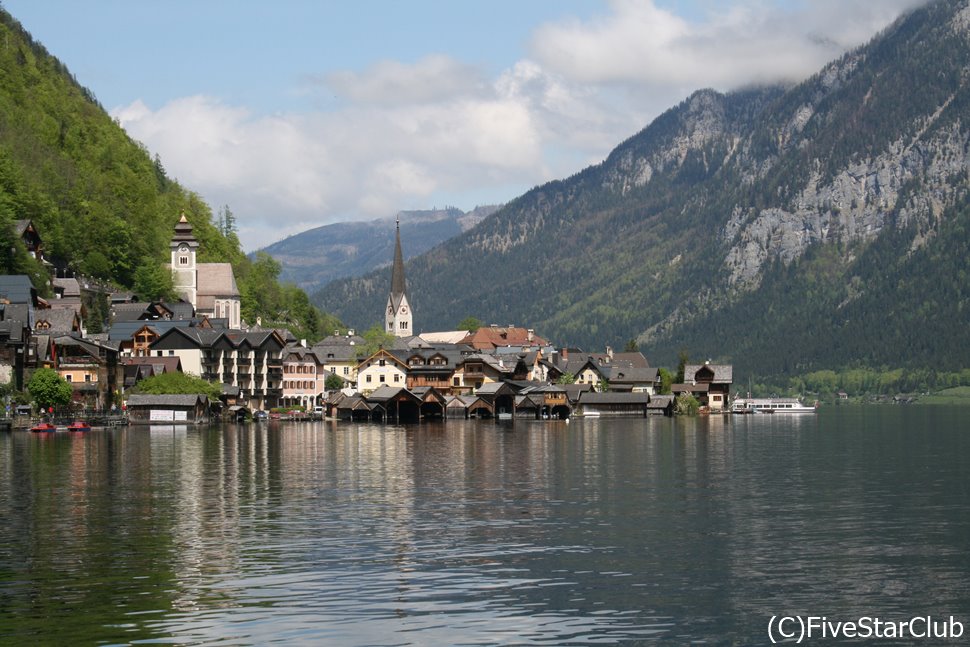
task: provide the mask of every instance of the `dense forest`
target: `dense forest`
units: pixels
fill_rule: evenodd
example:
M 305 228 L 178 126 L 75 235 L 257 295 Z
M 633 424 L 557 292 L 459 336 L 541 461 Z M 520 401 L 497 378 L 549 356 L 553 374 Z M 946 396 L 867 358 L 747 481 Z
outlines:
M 0 241 L 8 252 L 0 258 L 3 273 L 28 273 L 41 293 L 49 293 L 45 271 L 32 261 L 12 234 L 14 220 L 31 219 L 41 231 L 46 255 L 58 270 L 106 281 L 121 287 L 156 292 L 142 297 L 168 297 L 161 267 L 169 258 L 168 244 L 181 213 L 186 214 L 200 243 L 199 262 L 232 262 L 242 299 L 242 315 L 246 321 L 286 327 L 301 337 L 315 338 L 332 330 L 339 322 L 320 313 L 298 287 L 278 283 L 281 267 L 268 255 L 248 259 L 241 249 L 230 208 L 224 207 L 215 218 L 210 207 L 198 196 L 168 177 L 160 159 L 132 140 L 64 66 L 29 35 L 13 17 L 0 8 Z
M 970 27 L 964 2 L 940 0 L 906 14 L 864 46 L 842 56 L 802 83 L 732 92 L 699 91 L 618 146 L 603 163 L 529 191 L 474 228 L 407 263 L 416 329 L 442 329 L 469 314 L 489 323 L 527 325 L 558 343 L 595 350 L 636 340 L 654 365 L 673 366 L 681 350 L 695 358 L 735 364 L 735 375 L 763 378 L 775 383 L 828 370 L 923 371 L 957 374 L 970 364 L 967 271 L 970 207 Z M 335 281 L 319 294 L 319 303 L 353 325 L 372 323 L 386 294 L 386 278 L 376 272 L 357 280 Z

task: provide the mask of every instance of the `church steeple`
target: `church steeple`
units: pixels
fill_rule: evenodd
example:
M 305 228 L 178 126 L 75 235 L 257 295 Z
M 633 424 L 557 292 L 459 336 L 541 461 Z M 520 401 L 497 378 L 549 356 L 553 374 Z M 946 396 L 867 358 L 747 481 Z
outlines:
M 407 289 L 404 271 L 404 265 L 400 239 L 400 220 L 398 215 L 396 223 L 395 248 L 391 279 L 391 290 L 388 298 L 386 310 L 386 332 L 396 336 L 409 336 L 413 334 L 412 321 L 412 314 L 407 296 Z
M 406 282 L 404 272 L 404 266 L 400 238 L 400 221 L 398 216 L 396 223 L 396 234 L 394 258 L 392 270 L 391 291 L 392 298 L 402 296 L 406 294 Z

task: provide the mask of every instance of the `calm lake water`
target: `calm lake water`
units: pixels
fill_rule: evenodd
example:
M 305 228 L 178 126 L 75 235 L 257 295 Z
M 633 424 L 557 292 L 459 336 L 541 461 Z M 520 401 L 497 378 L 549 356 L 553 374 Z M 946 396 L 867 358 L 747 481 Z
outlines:
M 402 428 L 326 422 L 149 430 L 144 427 L 42 435 L 22 432 L 0 435 L 0 644 L 292 644 L 369 645 L 768 644 L 767 624 L 773 615 L 816 615 L 839 621 L 871 616 L 892 620 L 953 615 L 970 627 L 970 430 L 967 408 L 885 407 L 824 409 L 817 415 L 553 422 L 478 423 L 470 420 Z

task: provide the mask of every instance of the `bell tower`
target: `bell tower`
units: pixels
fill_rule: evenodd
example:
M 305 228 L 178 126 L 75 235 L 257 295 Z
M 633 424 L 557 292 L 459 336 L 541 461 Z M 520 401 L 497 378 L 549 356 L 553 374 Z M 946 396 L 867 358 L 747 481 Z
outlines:
M 170 243 L 171 257 L 171 269 L 175 291 L 195 308 L 197 304 L 197 294 L 198 288 L 196 255 L 199 244 L 192 232 L 192 226 L 188 222 L 183 212 L 175 228 L 175 232 Z

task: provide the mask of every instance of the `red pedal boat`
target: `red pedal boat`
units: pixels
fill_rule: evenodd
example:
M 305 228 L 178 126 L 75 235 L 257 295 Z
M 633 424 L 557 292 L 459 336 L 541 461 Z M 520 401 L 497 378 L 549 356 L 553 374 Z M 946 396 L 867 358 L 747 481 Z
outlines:
M 30 428 L 30 432 L 55 432 L 57 428 L 56 426 L 48 422 L 41 422 Z
M 91 430 L 91 426 L 85 421 L 76 420 L 67 426 L 67 430 L 73 432 L 86 432 Z

